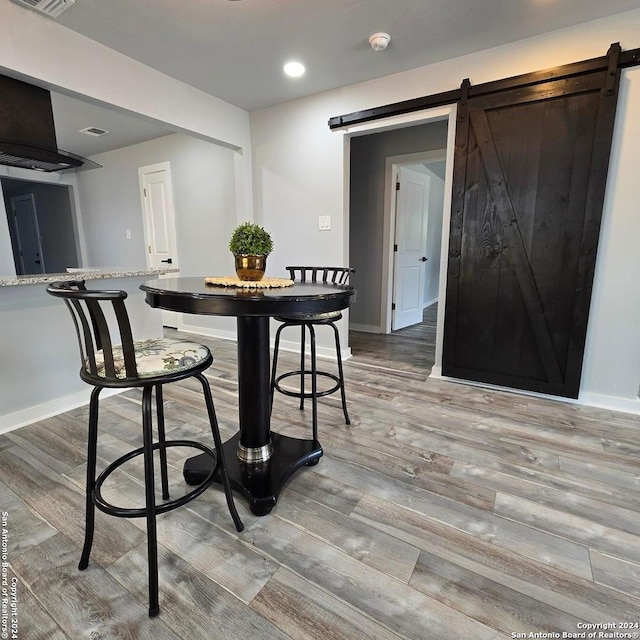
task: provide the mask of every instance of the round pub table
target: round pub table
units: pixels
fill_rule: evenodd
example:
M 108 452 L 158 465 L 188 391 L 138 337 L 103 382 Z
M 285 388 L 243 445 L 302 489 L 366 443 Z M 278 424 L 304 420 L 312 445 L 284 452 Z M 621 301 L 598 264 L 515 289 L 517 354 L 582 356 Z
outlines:
M 146 293 L 146 301 L 151 307 L 191 314 L 233 316 L 237 317 L 237 337 L 239 404 L 239 432 L 223 445 L 232 486 L 248 500 L 254 515 L 267 515 L 276 504 L 279 492 L 288 478 L 301 466 L 316 463 L 323 453 L 319 441 L 294 438 L 272 432 L 270 428 L 270 383 L 269 318 L 273 316 L 294 316 L 339 311 L 349 306 L 356 292 L 352 287 L 325 283 L 308 283 L 296 282 L 293 286 L 273 289 L 248 289 L 206 285 L 203 277 L 178 277 L 145 282 L 140 288 Z M 215 462 L 206 453 L 185 461 L 184 476 L 187 483 L 194 484 L 207 474 Z

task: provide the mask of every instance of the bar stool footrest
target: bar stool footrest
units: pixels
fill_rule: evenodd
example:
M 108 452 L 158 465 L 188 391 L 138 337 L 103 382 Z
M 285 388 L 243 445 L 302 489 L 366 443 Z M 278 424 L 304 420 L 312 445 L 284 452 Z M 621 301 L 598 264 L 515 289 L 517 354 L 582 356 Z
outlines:
M 311 377 L 312 373 L 310 370 L 298 370 L 285 373 L 278 376 L 273 383 L 273 387 L 279 392 L 290 397 L 310 399 L 314 395 L 310 392 L 293 391 L 285 389 L 280 386 L 280 381 L 289 377 L 304 375 Z M 323 397 L 339 391 L 341 387 L 340 378 L 336 375 L 332 373 L 323 371 L 316 371 L 316 376 L 320 376 L 331 379 L 335 382 L 334 386 L 326 390 L 316 392 L 315 397 Z
M 140 447 L 120 457 L 106 467 L 100 474 L 96 480 L 92 494 L 92 499 L 96 507 L 109 515 L 125 518 L 133 518 L 146 517 L 147 513 L 146 507 L 120 507 L 112 504 L 104 499 L 101 492 L 102 485 L 114 471 L 130 460 L 144 454 L 144 448 Z M 209 447 L 197 442 L 184 440 L 169 440 L 164 443 L 165 448 L 174 447 L 182 447 L 196 449 L 210 455 L 216 462 L 203 480 L 189 492 L 182 496 L 156 505 L 154 513 L 159 514 L 167 512 L 184 505 L 199 496 L 212 484 L 217 468 L 217 457 L 214 451 Z M 160 450 L 160 443 L 153 443 L 153 450 Z

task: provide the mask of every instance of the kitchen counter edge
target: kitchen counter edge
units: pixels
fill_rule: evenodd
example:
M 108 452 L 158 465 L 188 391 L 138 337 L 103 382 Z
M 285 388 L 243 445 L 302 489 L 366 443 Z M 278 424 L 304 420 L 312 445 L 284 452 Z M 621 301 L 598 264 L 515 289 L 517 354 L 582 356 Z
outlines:
M 61 273 L 43 274 L 38 274 L 19 276 L 0 277 L 0 287 L 40 284 L 45 284 L 70 280 L 90 280 L 163 275 L 171 273 L 178 273 L 180 269 L 174 268 L 161 269 L 113 269 L 78 271 Z

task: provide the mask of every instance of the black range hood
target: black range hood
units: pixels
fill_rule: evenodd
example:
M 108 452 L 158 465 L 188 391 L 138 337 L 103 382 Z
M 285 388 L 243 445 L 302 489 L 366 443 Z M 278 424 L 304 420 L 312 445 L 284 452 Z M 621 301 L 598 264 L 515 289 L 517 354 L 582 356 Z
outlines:
M 57 145 L 50 92 L 41 88 L 0 74 L 0 165 L 24 168 L 47 172 L 61 171 L 71 169 L 101 167 L 98 164 L 71 153 L 57 149 Z

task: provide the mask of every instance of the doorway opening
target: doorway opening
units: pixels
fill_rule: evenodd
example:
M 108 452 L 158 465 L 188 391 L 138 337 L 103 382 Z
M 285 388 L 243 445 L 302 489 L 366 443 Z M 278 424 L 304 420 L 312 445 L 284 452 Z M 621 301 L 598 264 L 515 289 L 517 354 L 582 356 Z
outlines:
M 16 275 L 22 275 L 64 272 L 67 268 L 78 267 L 80 263 L 80 253 L 71 186 L 36 182 L 25 180 L 2 178 L 0 182 L 3 204 L 5 209 Z
M 384 232 L 389 238 L 388 247 L 387 284 L 382 293 L 381 319 L 385 334 L 423 322 L 424 309 L 438 303 L 443 218 L 444 212 L 444 184 L 446 164 L 446 148 L 427 152 L 386 158 L 385 187 L 385 217 Z
M 377 128 L 346 134 L 349 157 L 349 264 L 356 269 L 352 282 L 358 292 L 357 304 L 350 309 L 349 342 L 352 354 L 362 361 L 384 360 L 400 369 L 414 369 L 427 375 L 437 361 L 438 345 L 442 337 L 440 313 L 445 285 L 448 233 L 452 158 L 455 110 L 454 106 L 419 115 L 412 114 L 418 120 L 393 125 L 377 123 Z

